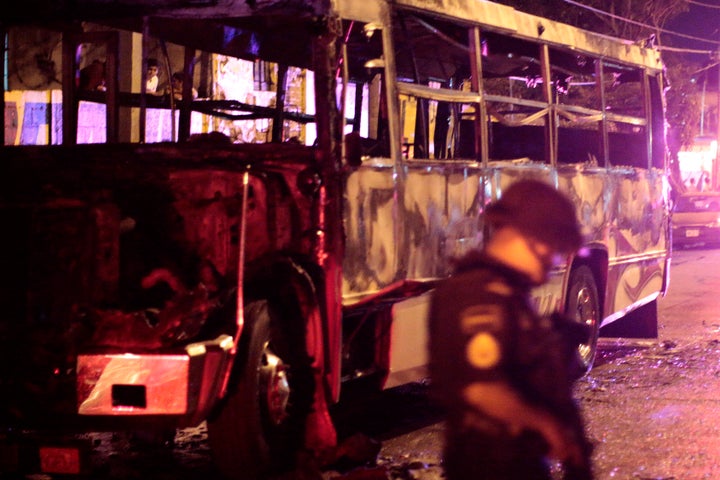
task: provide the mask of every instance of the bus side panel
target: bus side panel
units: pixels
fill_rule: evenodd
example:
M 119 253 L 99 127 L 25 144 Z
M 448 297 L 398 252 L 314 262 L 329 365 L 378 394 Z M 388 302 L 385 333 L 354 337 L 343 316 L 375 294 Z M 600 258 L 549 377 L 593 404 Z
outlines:
M 483 183 L 482 173 L 477 166 L 451 165 L 432 162 L 408 162 L 403 190 L 396 184 L 394 171 L 389 165 L 389 160 L 371 159 L 348 176 L 345 204 L 346 234 L 346 254 L 344 262 L 344 292 L 346 303 L 352 303 L 354 298 L 373 294 L 395 282 L 407 280 L 424 280 L 445 277 L 450 271 L 450 260 L 460 256 L 481 244 L 481 229 L 479 218 L 482 209 Z M 402 202 L 397 199 L 403 194 Z
M 616 217 L 610 218 L 608 244 L 611 259 L 608 275 L 608 293 L 605 304 L 606 318 L 604 324 L 610 323 L 629 311 L 658 297 L 663 290 L 668 248 L 666 232 L 668 227 L 667 202 L 664 173 L 654 170 L 626 169 L 612 169 L 609 174 L 612 190 L 608 192 L 610 201 L 608 212 Z

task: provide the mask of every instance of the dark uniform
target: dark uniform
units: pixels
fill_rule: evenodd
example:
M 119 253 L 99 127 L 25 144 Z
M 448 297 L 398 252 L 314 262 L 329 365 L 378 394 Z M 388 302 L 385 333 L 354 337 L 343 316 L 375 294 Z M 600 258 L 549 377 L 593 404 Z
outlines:
M 502 422 L 484 414 L 465 402 L 462 395 L 463 390 L 472 383 L 505 380 L 529 403 L 543 407 L 563 421 L 567 421 L 569 435 L 577 434 L 582 442 L 582 429 L 579 413 L 572 397 L 572 379 L 568 379 L 567 357 L 558 354 L 563 340 L 549 318 L 539 317 L 529 303 L 532 281 L 524 274 L 495 261 L 480 252 L 474 252 L 461 260 L 454 275 L 438 287 L 434 295 L 430 313 L 430 364 L 434 393 L 447 408 L 446 441 L 444 454 L 446 475 L 449 480 L 469 479 L 478 480 L 542 480 L 551 478 L 546 458 L 548 447 L 539 432 L 526 431 L 513 435 Z M 572 478 L 591 478 L 589 470 Z

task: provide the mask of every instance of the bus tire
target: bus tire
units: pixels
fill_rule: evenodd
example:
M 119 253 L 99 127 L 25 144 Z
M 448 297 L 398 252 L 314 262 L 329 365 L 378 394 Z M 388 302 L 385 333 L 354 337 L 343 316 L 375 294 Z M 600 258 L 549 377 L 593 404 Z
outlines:
M 224 477 L 230 479 L 262 479 L 291 468 L 302 442 L 304 423 L 307 411 L 299 411 L 298 406 L 305 406 L 302 410 L 306 410 L 310 401 L 306 397 L 311 394 L 313 385 L 308 386 L 298 382 L 307 381 L 307 376 L 302 373 L 308 367 L 301 364 L 303 355 L 295 355 L 297 348 L 287 347 L 292 340 L 272 317 L 267 301 L 259 301 L 248 304 L 245 309 L 244 341 L 240 344 L 238 372 L 219 411 L 208 420 L 208 438 L 215 464 Z
M 589 335 L 587 341 L 578 347 L 578 363 L 581 370 L 578 374 L 583 374 L 591 369 L 596 355 L 601 317 L 599 297 L 597 287 L 592 271 L 588 266 L 580 265 L 571 271 L 566 299 L 565 314 L 579 323 L 583 323 L 589 327 Z

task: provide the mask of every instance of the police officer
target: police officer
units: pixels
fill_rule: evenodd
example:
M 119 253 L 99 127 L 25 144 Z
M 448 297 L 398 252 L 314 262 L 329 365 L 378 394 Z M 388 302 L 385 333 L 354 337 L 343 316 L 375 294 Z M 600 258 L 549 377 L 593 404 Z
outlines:
M 471 252 L 457 262 L 455 274 L 440 284 L 434 293 L 429 317 L 431 378 L 434 392 L 447 409 L 444 467 L 448 480 L 543 480 L 551 478 L 549 459 L 563 462 L 568 471 L 583 472 L 571 478 L 591 478 L 587 445 L 576 405 L 572 397 L 572 380 L 565 364 L 566 358 L 558 354 L 562 339 L 549 319 L 538 315 L 530 303 L 531 289 L 544 283 L 552 267 L 579 248 L 581 235 L 573 204 L 549 184 L 534 180 L 519 180 L 511 185 L 498 200 L 486 208 L 485 219 L 491 231 L 482 251 Z

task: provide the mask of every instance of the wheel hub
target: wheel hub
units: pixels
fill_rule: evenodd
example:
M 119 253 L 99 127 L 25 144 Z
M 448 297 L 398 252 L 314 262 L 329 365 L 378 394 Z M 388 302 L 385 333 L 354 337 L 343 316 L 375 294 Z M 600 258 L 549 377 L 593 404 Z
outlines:
M 591 295 L 587 288 L 583 287 L 577 292 L 576 315 L 576 320 L 580 323 L 584 324 L 592 328 L 597 321 Z M 588 342 L 582 344 L 579 348 L 579 352 L 583 358 L 590 354 L 592 347 L 589 343 L 593 340 L 588 338 Z
M 290 393 L 290 387 L 287 372 L 287 367 L 281 359 L 267 348 L 263 357 L 263 365 L 260 372 L 266 391 L 265 399 L 268 416 L 272 424 L 277 425 L 281 424 L 288 416 L 288 408 Z

